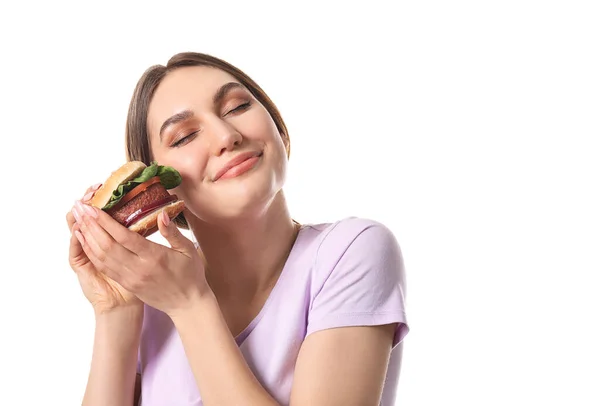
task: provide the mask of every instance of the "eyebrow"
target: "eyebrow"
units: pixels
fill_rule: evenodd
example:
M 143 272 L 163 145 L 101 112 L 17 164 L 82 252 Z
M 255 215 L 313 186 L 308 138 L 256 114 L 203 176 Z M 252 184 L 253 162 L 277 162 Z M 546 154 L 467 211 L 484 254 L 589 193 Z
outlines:
M 159 134 L 160 141 L 162 142 L 163 134 L 166 129 L 171 126 L 183 121 L 190 119 L 195 114 L 190 110 L 188 109 L 174 115 L 165 120 L 160 129 Z M 213 97 L 213 104 L 220 104 L 227 94 L 232 90 L 238 88 L 245 88 L 242 84 L 235 82 L 229 82 L 220 87 Z
M 223 99 L 231 90 L 239 88 L 240 89 L 244 89 L 244 86 L 242 84 L 235 82 L 229 82 L 220 87 L 218 91 L 215 94 L 213 98 L 213 104 L 217 105 L 217 104 L 221 103 Z
M 160 129 L 159 134 L 160 141 L 162 142 L 163 134 L 167 127 L 171 126 L 178 123 L 186 120 L 192 117 L 194 113 L 190 110 L 185 110 L 172 116 L 165 120 Z

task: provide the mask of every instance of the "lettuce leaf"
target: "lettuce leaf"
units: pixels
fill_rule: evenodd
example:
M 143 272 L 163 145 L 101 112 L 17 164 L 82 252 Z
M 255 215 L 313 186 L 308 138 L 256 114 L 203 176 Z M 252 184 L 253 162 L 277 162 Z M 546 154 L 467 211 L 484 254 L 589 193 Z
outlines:
M 169 166 L 158 166 L 156 175 L 160 177 L 161 184 L 167 189 L 171 189 L 176 187 L 181 184 L 182 179 L 178 171 L 173 168 Z
M 162 185 L 167 189 L 171 189 L 177 187 L 182 181 L 181 177 L 178 171 L 169 166 L 158 165 L 157 162 L 152 162 L 151 165 L 147 166 L 139 176 L 125 183 L 120 185 L 117 189 L 113 191 L 112 195 L 109 201 L 102 209 L 107 210 L 113 207 L 130 191 L 140 184 L 145 182 L 156 176 L 158 176 Z

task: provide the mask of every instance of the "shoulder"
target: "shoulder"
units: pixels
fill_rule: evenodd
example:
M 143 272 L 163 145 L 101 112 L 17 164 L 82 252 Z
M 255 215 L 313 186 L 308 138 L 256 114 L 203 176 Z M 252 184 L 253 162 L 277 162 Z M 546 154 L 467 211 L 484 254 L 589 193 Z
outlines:
M 313 267 L 318 274 L 317 278 L 324 282 L 337 268 L 339 272 L 350 271 L 354 268 L 359 267 L 365 269 L 371 268 L 379 272 L 384 271 L 396 273 L 403 279 L 404 270 L 401 249 L 395 234 L 389 227 L 378 220 L 360 217 L 349 217 L 330 223 L 306 226 L 318 232 L 317 244 Z
M 316 262 L 328 261 L 332 258 L 341 258 L 344 254 L 371 257 L 374 249 L 375 251 L 388 250 L 399 251 L 400 247 L 397 239 L 393 231 L 387 226 L 381 222 L 370 218 L 354 217 L 348 217 L 335 222 L 308 226 L 319 231 L 318 245 L 316 256 Z
M 312 276 L 308 317 L 307 334 L 329 328 L 345 326 L 370 326 L 396 323 L 394 347 L 406 333 L 406 317 L 405 308 L 406 282 L 403 258 L 398 241 L 390 228 L 379 221 L 366 218 L 351 217 L 326 225 L 319 226 L 318 245 L 311 272 Z

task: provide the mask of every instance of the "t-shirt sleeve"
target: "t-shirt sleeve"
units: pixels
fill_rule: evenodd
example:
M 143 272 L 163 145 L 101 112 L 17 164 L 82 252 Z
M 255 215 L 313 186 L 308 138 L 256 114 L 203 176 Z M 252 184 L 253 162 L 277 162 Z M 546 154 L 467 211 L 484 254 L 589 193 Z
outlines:
M 325 238 L 320 249 L 315 266 L 315 273 L 320 276 L 318 290 L 313 297 L 308 316 L 307 335 L 320 330 L 339 327 L 358 326 L 371 326 L 397 323 L 393 343 L 394 347 L 403 340 L 409 330 L 405 310 L 405 293 L 406 288 L 404 262 L 399 245 L 391 230 L 379 223 L 360 219 L 352 219 L 340 224 Z

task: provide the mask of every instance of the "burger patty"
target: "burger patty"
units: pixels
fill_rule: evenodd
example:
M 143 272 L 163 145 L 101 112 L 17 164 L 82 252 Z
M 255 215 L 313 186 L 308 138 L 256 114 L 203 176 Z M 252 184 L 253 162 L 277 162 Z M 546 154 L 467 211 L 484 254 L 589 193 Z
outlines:
M 109 211 L 110 215 L 121 224 L 124 224 L 126 220 L 130 215 L 154 202 L 170 197 L 170 195 L 161 183 L 157 183 L 149 187 L 143 192 L 139 194 L 131 200 L 114 212 Z

